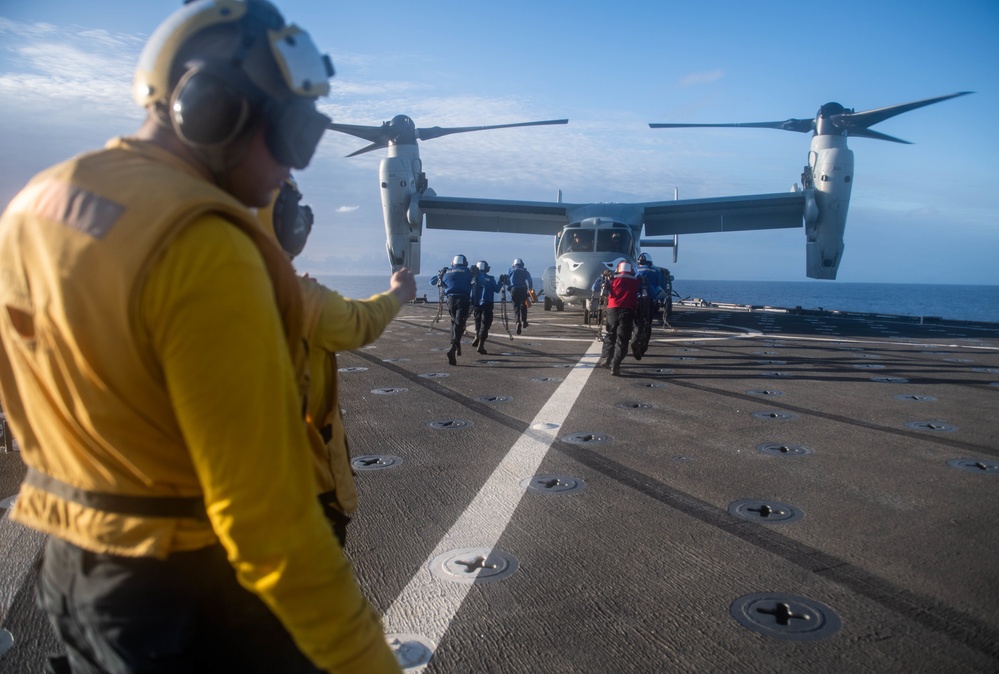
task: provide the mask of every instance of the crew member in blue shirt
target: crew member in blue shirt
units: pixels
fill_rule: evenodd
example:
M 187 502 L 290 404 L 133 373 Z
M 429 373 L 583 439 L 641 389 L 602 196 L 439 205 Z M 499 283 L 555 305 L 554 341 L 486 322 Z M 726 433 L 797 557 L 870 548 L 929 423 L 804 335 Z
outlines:
M 489 334 L 489 330 L 493 321 L 493 314 L 495 295 L 500 290 L 500 286 L 496 279 L 488 273 L 491 269 L 485 260 L 481 260 L 474 265 L 480 271 L 473 277 L 472 294 L 472 310 L 475 328 L 475 338 L 472 345 L 477 347 L 477 352 L 484 355 L 488 353 L 483 346 Z
M 637 260 L 638 266 L 635 277 L 644 282 L 643 291 L 639 297 L 635 323 L 635 335 L 631 345 L 633 354 L 637 360 L 640 360 L 647 350 L 651 338 L 652 322 L 655 316 L 657 305 L 657 299 L 661 291 L 661 278 L 660 271 L 653 266 L 652 258 L 643 252 Z
M 437 276 L 431 279 L 431 284 L 442 288 L 447 301 L 448 311 L 451 318 L 451 340 L 450 349 L 447 354 L 449 364 L 456 365 L 456 355 L 461 355 L 460 341 L 464 333 L 469 311 L 472 286 L 472 272 L 468 269 L 467 258 L 463 255 L 455 255 L 450 268 L 442 268 Z
M 527 312 L 527 302 L 529 290 L 533 290 L 533 280 L 522 259 L 515 258 L 507 274 L 509 285 L 511 289 L 511 298 L 517 323 L 516 331 L 518 335 L 522 333 L 522 328 L 528 327 Z

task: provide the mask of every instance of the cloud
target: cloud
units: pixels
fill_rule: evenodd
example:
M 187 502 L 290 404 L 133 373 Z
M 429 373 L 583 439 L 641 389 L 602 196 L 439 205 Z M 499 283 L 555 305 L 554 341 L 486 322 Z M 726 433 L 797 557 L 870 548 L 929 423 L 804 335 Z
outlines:
M 724 75 L 724 71 L 719 69 L 714 70 L 691 73 L 687 75 L 679 80 L 679 85 L 684 87 L 689 86 L 712 83 L 721 79 Z
M 59 27 L 41 23 L 27 24 L 4 19 L 0 23 L 0 36 L 3 42 L 0 81 L 0 95 L 7 110 L 46 111 L 71 106 L 75 113 L 112 113 L 120 115 L 124 108 L 141 115 L 130 99 L 131 80 L 142 42 L 139 37 L 100 30 L 85 30 L 74 27 Z
M 352 205 L 348 206 L 341 206 L 335 209 L 337 213 L 350 213 L 358 210 L 360 207 L 356 205 Z
M 906 214 L 910 217 L 938 217 L 940 214 L 937 208 L 930 206 L 923 206 L 911 210 Z

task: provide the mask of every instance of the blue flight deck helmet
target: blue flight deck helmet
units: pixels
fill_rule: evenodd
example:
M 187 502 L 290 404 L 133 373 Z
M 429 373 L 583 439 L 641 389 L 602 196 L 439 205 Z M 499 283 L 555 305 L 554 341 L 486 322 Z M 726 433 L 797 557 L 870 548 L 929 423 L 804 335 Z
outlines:
M 467 267 L 467 258 L 463 255 L 456 255 L 452 261 L 452 267 Z
M 490 269 L 488 264 L 485 260 L 481 260 L 476 263 L 476 267 L 483 273 L 488 273 Z
M 520 258 L 515 258 L 513 261 L 512 266 L 515 268 L 522 268 L 524 267 L 524 263 L 522 259 Z
M 639 266 L 652 266 L 653 263 L 651 258 L 645 253 L 642 253 L 639 257 L 637 261 Z

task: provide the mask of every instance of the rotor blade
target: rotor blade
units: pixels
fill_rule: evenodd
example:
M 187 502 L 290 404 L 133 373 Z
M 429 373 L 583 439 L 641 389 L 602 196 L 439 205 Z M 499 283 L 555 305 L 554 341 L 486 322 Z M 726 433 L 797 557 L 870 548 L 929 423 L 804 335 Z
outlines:
M 352 157 L 369 152 L 374 150 L 381 149 L 387 147 L 387 142 L 385 143 L 376 142 L 357 150 L 345 156 L 348 157 Z
M 426 128 L 417 128 L 417 138 L 420 140 L 428 140 L 451 134 L 475 131 L 519 127 L 568 124 L 568 119 L 562 119 L 558 120 L 551 120 L 483 126 L 442 128 L 437 126 Z
M 340 132 L 367 140 L 370 142 L 386 142 L 390 137 L 388 133 L 388 124 L 383 124 L 378 126 L 342 124 L 331 122 L 327 124 L 327 129 Z
M 861 135 L 853 133 L 853 129 L 868 128 L 894 116 L 922 107 L 953 98 L 973 93 L 969 91 L 965 91 L 923 100 L 855 113 L 845 113 L 831 116 L 831 119 L 836 126 L 850 131 L 849 135 Z
M 912 144 L 911 142 L 876 131 L 870 129 L 863 128 L 859 129 L 851 129 L 846 132 L 849 137 L 863 137 L 888 141 L 905 144 Z
M 813 127 L 813 119 L 792 119 L 781 121 L 750 123 L 726 123 L 710 124 L 688 123 L 649 123 L 650 128 L 680 128 L 703 127 L 735 127 L 758 128 L 768 128 L 806 133 L 812 131 Z

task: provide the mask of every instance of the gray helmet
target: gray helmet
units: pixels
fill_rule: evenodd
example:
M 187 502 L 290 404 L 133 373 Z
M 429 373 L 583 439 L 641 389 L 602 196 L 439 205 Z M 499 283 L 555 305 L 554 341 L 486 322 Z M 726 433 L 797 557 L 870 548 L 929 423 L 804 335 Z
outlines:
M 452 267 L 467 267 L 467 260 L 465 256 L 459 254 L 454 257 L 452 261 Z
M 481 260 L 476 263 L 476 267 L 483 273 L 488 273 L 490 269 L 488 264 L 485 260 Z
M 513 261 L 512 266 L 515 268 L 523 268 L 524 266 L 524 261 L 520 258 L 515 258 Z

